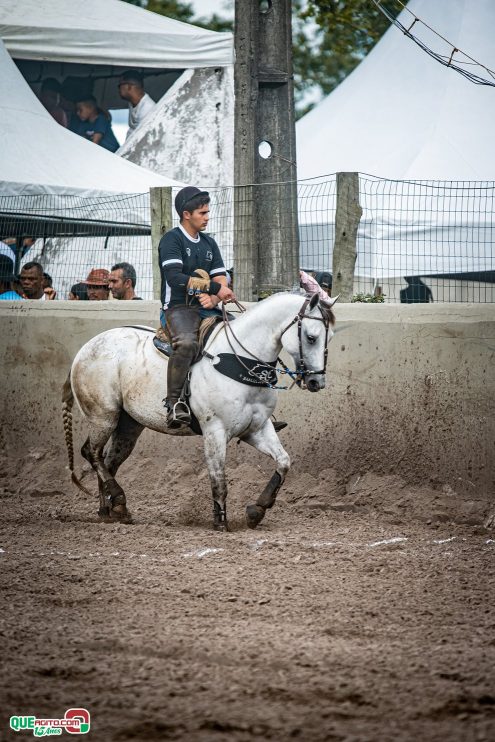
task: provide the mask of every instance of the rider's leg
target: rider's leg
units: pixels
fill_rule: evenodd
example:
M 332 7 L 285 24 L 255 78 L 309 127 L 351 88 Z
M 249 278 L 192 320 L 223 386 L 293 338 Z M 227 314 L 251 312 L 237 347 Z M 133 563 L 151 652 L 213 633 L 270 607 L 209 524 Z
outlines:
M 167 423 L 169 427 L 182 427 L 190 424 L 190 413 L 187 405 L 179 402 L 182 390 L 191 364 L 198 352 L 199 347 L 198 334 L 201 319 L 199 313 L 199 309 L 182 305 L 173 307 L 166 312 L 166 325 L 171 338 L 173 352 L 168 362 L 167 379 L 167 400 L 168 414 Z

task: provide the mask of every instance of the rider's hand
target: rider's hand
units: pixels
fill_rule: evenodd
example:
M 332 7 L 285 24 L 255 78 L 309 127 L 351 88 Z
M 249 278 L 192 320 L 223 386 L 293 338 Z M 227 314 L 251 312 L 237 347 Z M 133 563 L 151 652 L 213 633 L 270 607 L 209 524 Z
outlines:
M 231 289 L 226 286 L 222 286 L 216 295 L 219 299 L 225 303 L 236 299 L 235 295 Z
M 212 309 L 218 304 L 220 300 L 216 300 L 216 296 L 211 296 L 202 292 L 199 296 L 199 301 L 203 309 Z

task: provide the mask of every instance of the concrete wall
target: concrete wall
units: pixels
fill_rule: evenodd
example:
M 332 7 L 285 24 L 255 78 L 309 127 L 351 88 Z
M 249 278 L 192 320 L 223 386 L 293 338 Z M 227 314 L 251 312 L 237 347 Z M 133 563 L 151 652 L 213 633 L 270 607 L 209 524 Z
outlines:
M 330 345 L 326 391 L 314 394 L 297 390 L 281 392 L 277 416 L 288 421 L 291 427 L 280 435 L 300 471 L 313 467 L 316 458 L 319 468 L 335 467 L 347 475 L 373 470 L 385 473 L 396 472 L 411 482 L 447 483 L 459 493 L 489 497 L 494 483 L 495 377 L 493 364 L 495 348 L 495 305 L 352 305 L 336 305 L 337 331 Z M 128 324 L 158 325 L 159 302 L 77 302 L 0 302 L 2 361 L 2 445 L 15 452 L 56 442 L 65 458 L 60 402 L 61 388 L 75 353 L 87 339 L 108 328 Z M 178 441 L 149 432 L 149 446 L 163 452 Z M 199 451 L 197 439 L 180 440 L 187 450 Z M 81 437 L 81 421 L 76 424 L 76 439 Z

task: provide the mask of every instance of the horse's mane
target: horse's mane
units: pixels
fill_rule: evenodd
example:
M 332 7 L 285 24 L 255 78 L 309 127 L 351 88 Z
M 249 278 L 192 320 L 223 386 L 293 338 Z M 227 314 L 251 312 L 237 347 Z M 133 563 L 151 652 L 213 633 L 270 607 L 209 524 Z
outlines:
M 302 299 L 306 298 L 310 298 L 314 295 L 312 294 L 304 292 L 299 293 L 295 291 L 278 291 L 252 306 L 251 311 L 256 308 L 258 308 L 262 305 L 265 305 L 265 302 L 278 301 L 280 297 L 295 296 Z M 330 305 L 320 298 L 318 306 L 326 322 L 327 320 L 332 327 L 335 323 L 335 315 Z
M 334 326 L 335 322 L 335 315 L 330 305 L 325 302 L 325 301 L 320 299 L 319 308 L 322 313 L 324 319 L 329 322 L 330 326 Z

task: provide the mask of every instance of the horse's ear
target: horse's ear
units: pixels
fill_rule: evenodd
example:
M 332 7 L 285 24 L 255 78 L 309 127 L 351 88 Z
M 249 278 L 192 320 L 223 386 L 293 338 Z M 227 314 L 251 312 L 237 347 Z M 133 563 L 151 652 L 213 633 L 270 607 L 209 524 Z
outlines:
M 340 294 L 333 298 L 329 299 L 329 301 L 324 303 L 331 308 L 337 302 L 340 296 Z
M 309 307 L 310 311 L 314 309 L 317 305 L 319 301 L 319 297 L 318 293 L 315 293 L 311 298 L 309 305 Z

